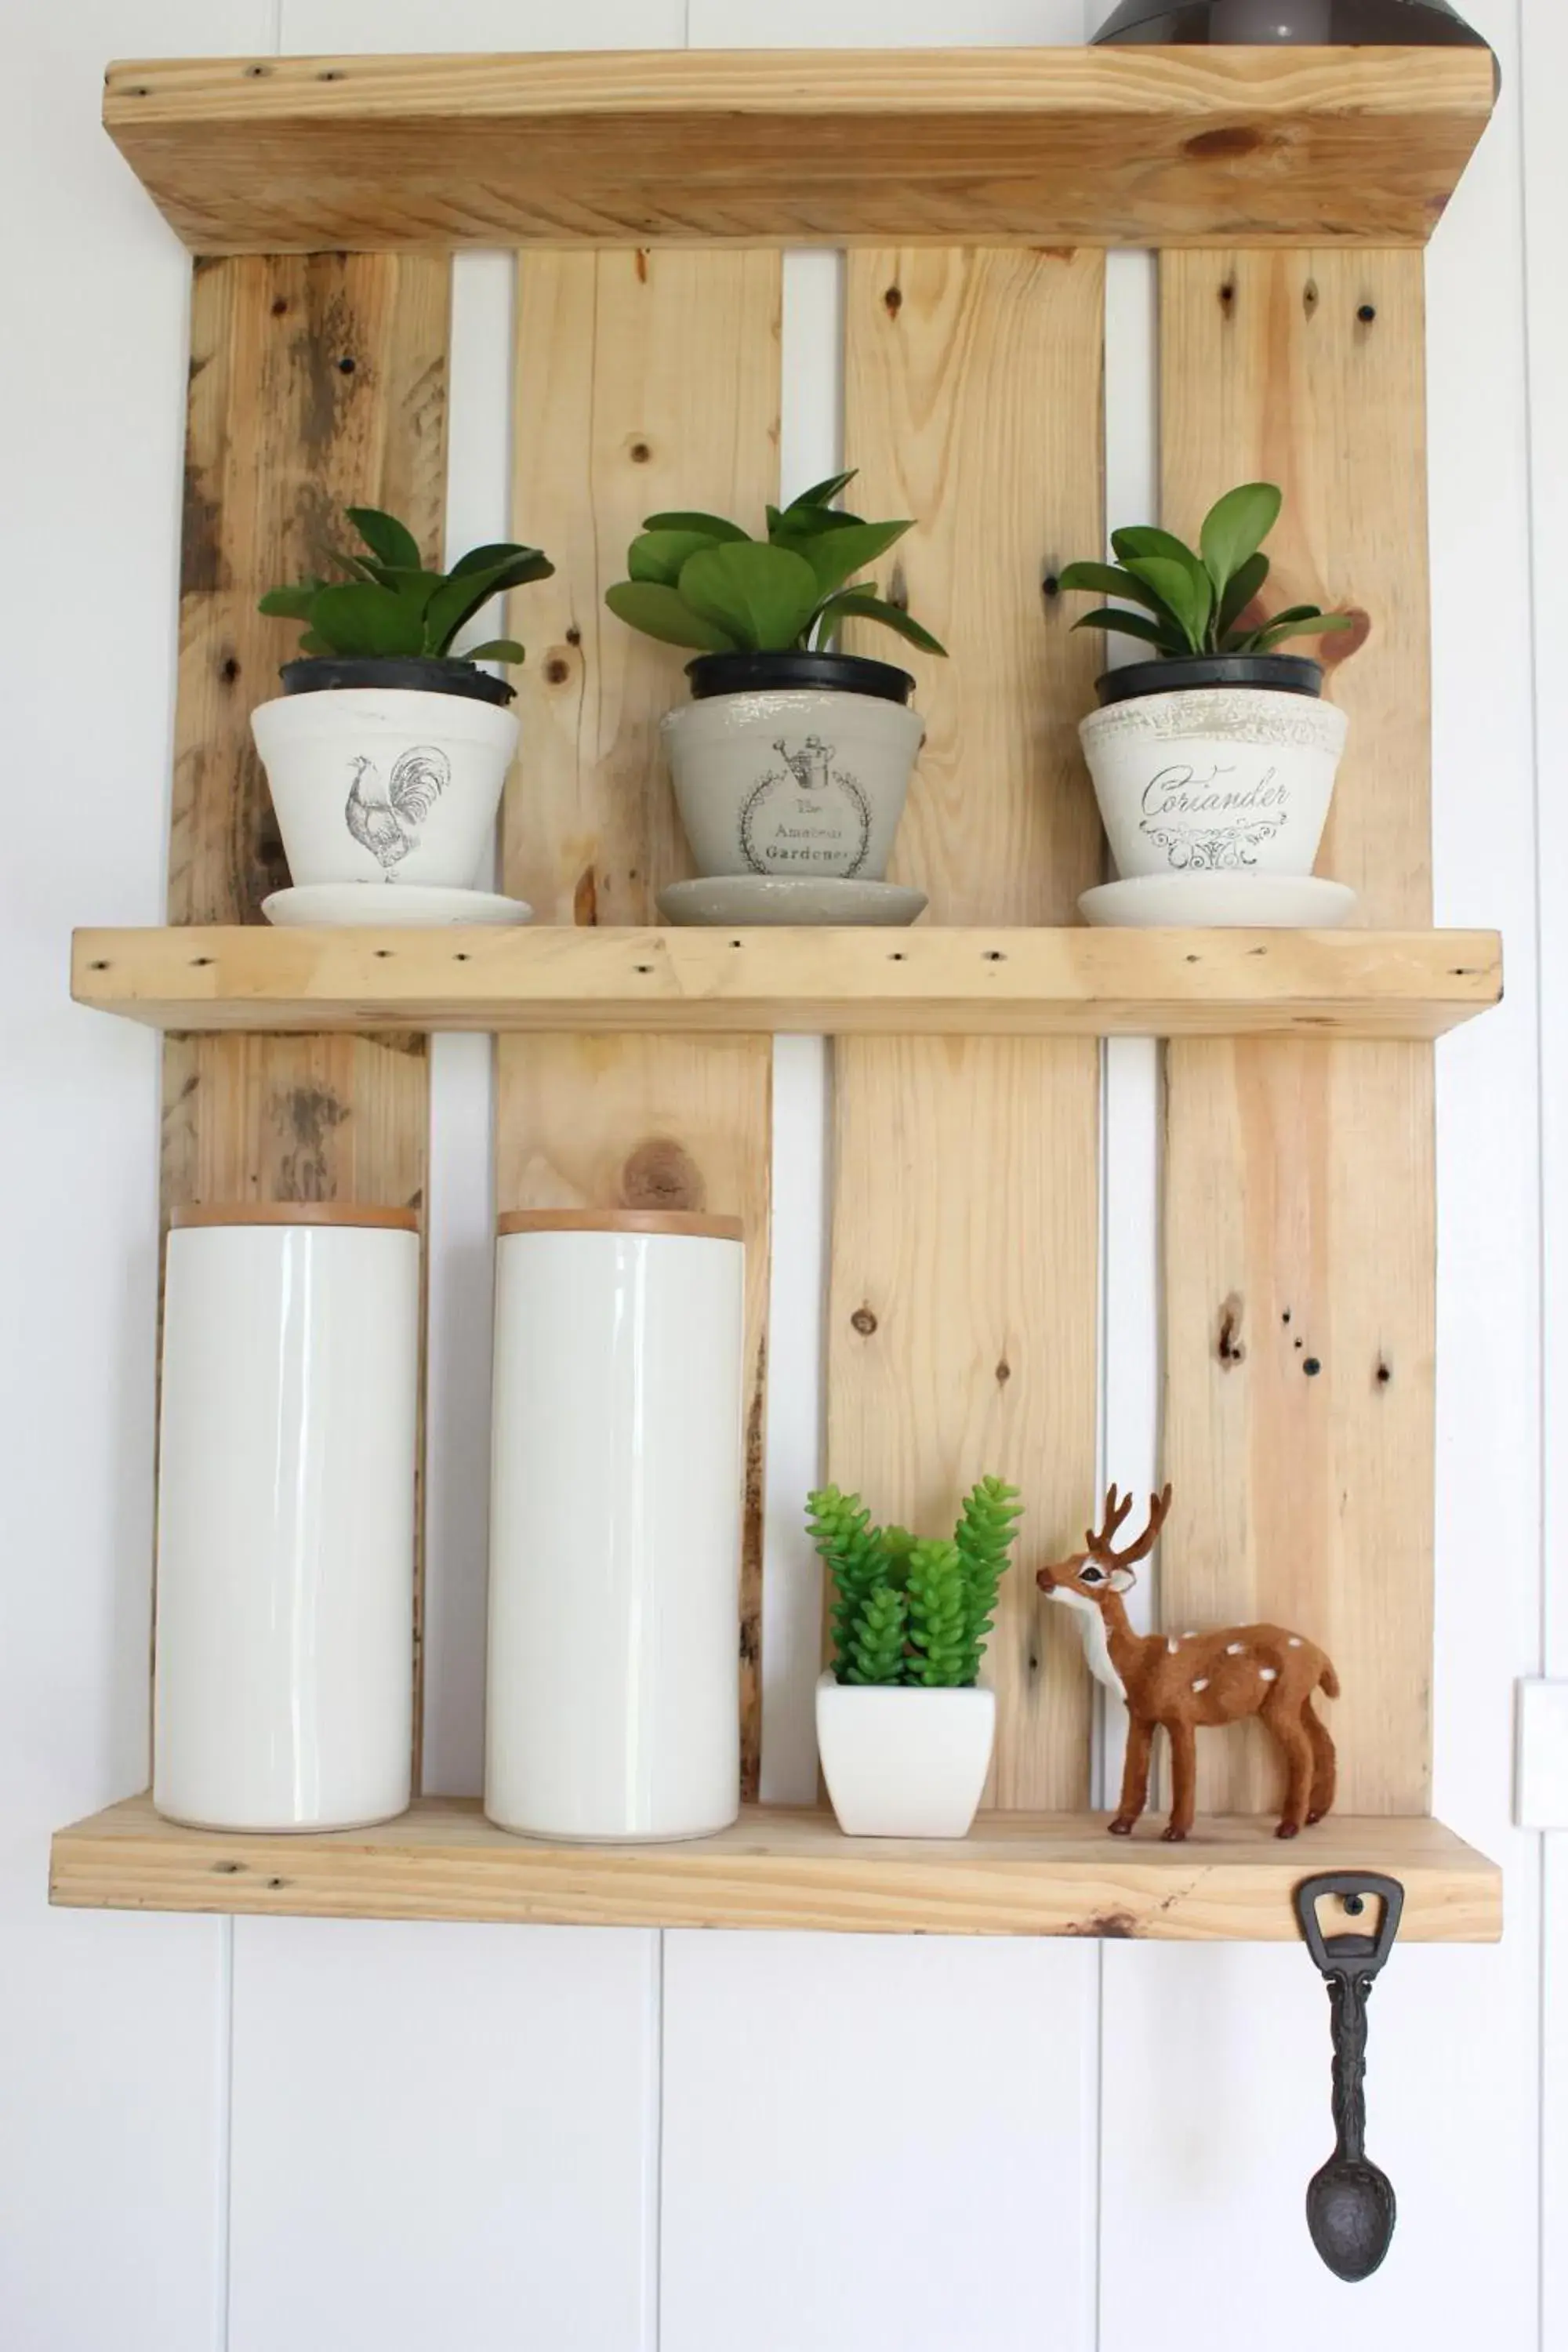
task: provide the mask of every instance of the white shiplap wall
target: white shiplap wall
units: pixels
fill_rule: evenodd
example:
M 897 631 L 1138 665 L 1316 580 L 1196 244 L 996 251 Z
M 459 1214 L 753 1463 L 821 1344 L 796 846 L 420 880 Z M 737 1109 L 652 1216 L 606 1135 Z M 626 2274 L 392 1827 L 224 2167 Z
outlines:
M 1508 1864 L 1509 1933 L 1500 1951 L 1405 1951 L 1377 1996 L 1373 2138 L 1404 2200 L 1394 2256 L 1367 2288 L 1339 2288 L 1306 2247 L 1300 2197 L 1326 2142 L 1327 2004 L 1291 1950 L 650 1935 L 49 1915 L 43 1899 L 47 1831 L 136 1785 L 144 1742 L 156 1103 L 153 1041 L 68 1005 L 63 959 L 70 923 L 158 919 L 168 762 L 185 261 L 96 128 L 99 71 L 110 55 L 283 50 L 1076 40 L 1104 11 L 1083 0 L 19 0 L 0 29 L 0 532 L 8 770 L 0 852 L 0 1194 L 4 1565 L 0 1571 L 0 2347 L 10 2352 L 1202 2352 L 1265 2334 L 1275 2352 L 1400 2344 L 1565 2352 L 1568 2308 L 1568 1858 L 1509 1826 L 1512 1680 L 1568 1661 L 1563 1496 L 1549 1472 L 1568 1429 L 1552 1306 L 1568 1307 L 1568 1131 L 1557 1043 L 1568 1008 L 1568 940 L 1552 895 L 1568 858 L 1552 752 L 1568 729 L 1568 496 L 1557 416 L 1568 368 L 1568 178 L 1561 131 L 1568 55 L 1562 0 L 1470 0 L 1504 64 L 1502 110 L 1434 246 L 1430 277 L 1439 918 L 1506 928 L 1510 1003 L 1443 1046 L 1438 1808 Z M 489 1092 L 480 1041 L 437 1040 L 428 1781 L 477 1784 L 482 1611 Z M 795 1040 L 779 1053 L 780 1234 L 770 1481 L 766 1785 L 775 1797 L 808 1790 L 816 1587 L 791 1517 L 816 1460 L 824 1055 Z M 1153 1049 L 1131 1043 L 1108 1055 L 1107 1450 L 1120 1475 L 1153 1462 Z M 472 256 L 458 267 L 450 530 L 465 544 L 505 525 L 510 268 Z M 785 479 L 827 470 L 837 450 L 836 263 L 812 255 L 786 268 Z M 1119 256 L 1111 272 L 1110 501 L 1120 520 L 1150 508 L 1150 268 Z

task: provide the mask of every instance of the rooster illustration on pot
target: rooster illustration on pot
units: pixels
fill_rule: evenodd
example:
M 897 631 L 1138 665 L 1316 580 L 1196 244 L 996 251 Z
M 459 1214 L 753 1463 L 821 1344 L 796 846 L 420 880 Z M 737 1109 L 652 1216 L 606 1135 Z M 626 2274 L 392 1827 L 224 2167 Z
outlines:
M 415 746 L 399 754 L 384 793 L 375 762 L 363 754 L 353 758 L 353 780 L 345 807 L 346 823 L 352 837 L 376 856 L 387 883 L 394 879 L 393 868 L 418 846 L 418 832 L 450 780 L 450 765 L 446 754 L 435 746 Z

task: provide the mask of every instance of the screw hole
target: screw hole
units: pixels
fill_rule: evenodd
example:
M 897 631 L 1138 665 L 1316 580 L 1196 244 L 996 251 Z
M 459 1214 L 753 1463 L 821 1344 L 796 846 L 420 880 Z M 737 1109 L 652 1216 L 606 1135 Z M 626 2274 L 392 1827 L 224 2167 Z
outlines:
M 889 960 L 898 961 L 906 961 L 904 951 L 895 950 L 890 953 Z
M 983 951 L 983 960 L 994 962 L 999 962 L 1005 961 L 1005 957 L 1003 951 L 994 950 Z
M 1363 324 L 1371 324 L 1375 320 L 1377 314 L 1375 306 L 1369 302 L 1360 305 L 1357 313 L 1358 320 Z
M 1308 1378 L 1316 1378 L 1321 1370 L 1321 1360 L 1314 1356 L 1309 1356 L 1304 1359 L 1302 1370 Z
M 1042 582 L 1042 593 L 1047 599 L 1056 598 L 1060 593 L 1060 582 L 1058 576 L 1051 572 L 1046 574 Z
M 1347 1915 L 1352 1917 L 1360 1917 L 1365 1910 L 1365 1898 L 1357 1893 L 1350 1893 L 1343 1897 L 1343 1907 Z
M 353 358 L 346 356 L 339 361 L 338 367 L 340 373 L 345 375 L 351 375 L 355 373 L 356 363 Z

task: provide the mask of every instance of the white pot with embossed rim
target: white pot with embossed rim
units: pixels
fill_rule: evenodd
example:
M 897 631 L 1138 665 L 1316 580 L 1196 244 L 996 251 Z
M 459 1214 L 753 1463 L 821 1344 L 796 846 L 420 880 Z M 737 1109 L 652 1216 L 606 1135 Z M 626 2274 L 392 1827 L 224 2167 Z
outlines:
M 973 1822 L 990 1764 L 996 1724 L 994 1694 L 984 1687 L 938 1688 L 842 1685 L 827 1671 L 816 1685 L 816 1728 L 823 1773 L 837 1819 L 845 1835 L 956 1839 L 965 1837 Z
M 470 685 L 435 691 L 375 684 L 332 687 L 314 675 L 300 682 L 295 674 L 330 669 L 360 671 L 466 669 L 487 688 L 511 691 L 468 665 L 422 662 L 300 662 L 285 666 L 286 693 L 252 712 L 251 728 L 265 767 L 293 884 L 418 885 L 464 888 L 473 886 L 491 841 L 504 782 L 518 742 L 519 720 L 494 698 L 477 695 Z
M 677 802 L 700 875 L 706 877 L 756 876 L 881 880 L 924 735 L 923 720 L 907 703 L 914 680 L 900 668 L 858 656 L 791 653 L 704 655 L 688 666 L 694 700 L 668 713 L 660 726 Z
M 1100 680 L 1102 707 L 1081 722 L 1080 735 L 1118 873 L 1123 880 L 1180 873 L 1312 875 L 1349 724 L 1343 712 L 1319 698 L 1322 674 L 1318 663 L 1279 655 L 1133 664 Z

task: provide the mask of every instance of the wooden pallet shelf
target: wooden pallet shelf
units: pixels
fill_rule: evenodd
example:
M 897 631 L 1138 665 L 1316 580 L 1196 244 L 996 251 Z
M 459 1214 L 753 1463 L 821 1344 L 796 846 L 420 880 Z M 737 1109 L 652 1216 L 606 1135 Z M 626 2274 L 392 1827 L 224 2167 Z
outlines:
M 1390 1872 L 1405 1886 L 1402 1940 L 1495 1941 L 1501 1933 L 1501 1878 L 1494 1864 L 1432 1820 L 1334 1819 L 1289 1846 L 1275 1838 L 1271 1820 L 1207 1820 L 1185 1845 L 1164 1845 L 1152 1817 L 1131 1841 L 1111 1841 L 1100 1815 L 984 1813 L 967 1841 L 918 1842 L 845 1839 L 827 1812 L 747 1806 L 735 1828 L 705 1841 L 654 1846 L 574 1846 L 521 1841 L 487 1824 L 476 1801 L 428 1799 L 384 1827 L 324 1835 L 244 1837 L 186 1830 L 161 1820 L 142 1795 L 57 1833 L 51 1853 L 50 1900 L 64 1906 L 216 1913 L 584 1925 L 973 1935 L 1144 1937 L 1156 1940 L 1294 1940 L 1291 1892 L 1304 1875 L 1352 1868 Z
M 1049 47 L 1019 49 L 226 58 L 116 63 L 107 73 L 105 125 L 175 229 L 197 252 L 228 254 L 542 245 L 956 243 L 1103 246 L 1423 245 L 1488 122 L 1494 99 L 1494 61 L 1480 48 Z
M 1500 940 L 1489 932 L 1237 931 L 924 928 L 892 929 L 271 929 L 251 926 L 80 931 L 74 940 L 72 992 L 79 1002 L 174 1031 L 424 1030 L 1067 1035 L 1320 1035 L 1429 1039 L 1495 1004 L 1501 994 Z

